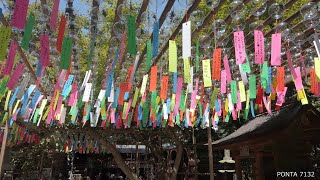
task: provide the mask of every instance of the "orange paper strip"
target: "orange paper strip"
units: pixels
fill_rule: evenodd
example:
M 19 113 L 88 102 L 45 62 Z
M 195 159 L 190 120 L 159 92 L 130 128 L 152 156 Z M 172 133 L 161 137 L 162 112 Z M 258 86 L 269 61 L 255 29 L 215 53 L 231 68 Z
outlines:
M 157 66 L 152 66 L 151 69 L 150 84 L 150 91 L 155 91 L 157 86 L 156 83 L 157 85 Z
M 284 70 L 284 66 L 280 66 L 282 67 L 278 67 L 277 70 L 277 91 L 281 92 L 284 91 L 284 81 L 285 77 Z
M 221 62 L 221 55 L 222 49 L 220 48 L 216 49 L 215 48 L 214 52 L 212 64 L 212 80 L 220 80 Z
M 162 76 L 161 82 L 161 86 L 160 97 L 163 101 L 164 100 L 167 98 L 167 94 L 168 84 L 169 76 Z

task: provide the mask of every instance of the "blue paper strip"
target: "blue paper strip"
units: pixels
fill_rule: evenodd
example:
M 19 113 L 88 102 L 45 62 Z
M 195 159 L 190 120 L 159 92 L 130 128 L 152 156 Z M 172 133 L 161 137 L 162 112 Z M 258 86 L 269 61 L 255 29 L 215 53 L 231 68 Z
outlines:
M 40 59 L 38 62 L 36 75 L 37 75 L 38 78 L 41 77 L 42 67 L 41 66 Z
M 152 47 L 153 53 L 152 51 L 153 58 L 157 56 L 158 55 L 159 39 L 159 21 L 155 22 L 155 23 L 153 27 L 153 37 L 152 42 L 153 40 L 152 44 L 153 48 Z
M 172 99 L 168 98 L 166 103 L 167 107 L 167 113 L 170 113 L 170 106 L 171 100 Z
M 31 109 L 34 109 L 34 107 L 37 101 L 41 94 L 42 93 L 38 90 L 37 89 L 31 101 L 30 106 Z
M 11 109 L 16 98 L 17 94 L 19 90 L 19 87 L 21 86 L 17 86 L 14 93 L 11 98 L 9 102 L 9 109 Z
M 255 118 L 255 114 L 254 110 L 253 101 L 252 100 L 250 101 L 251 111 L 252 117 Z
M 138 107 L 138 120 L 140 120 L 141 122 L 143 115 L 142 111 L 142 107 L 140 104 Z
M 220 112 L 221 109 L 218 102 L 218 99 L 216 99 L 215 104 L 215 108 L 216 112 Z
M 118 99 L 120 92 L 120 88 L 118 87 L 116 91 L 115 98 L 114 96 L 114 101 L 112 105 L 112 108 L 117 108 L 118 103 Z
M 268 70 L 268 84 L 266 89 L 266 93 L 269 94 L 271 93 L 271 80 L 272 82 L 271 77 L 271 67 L 269 67 Z
M 173 79 L 174 77 L 173 82 L 173 93 L 175 94 L 177 90 L 177 72 L 174 72 L 173 75 Z
M 110 97 L 110 96 L 112 85 L 114 75 L 114 71 L 112 70 L 109 75 L 108 78 L 108 80 L 106 88 L 106 97 Z
M 73 82 L 74 75 L 70 75 L 69 74 L 68 79 L 65 84 L 62 91 L 62 95 L 65 96 L 66 96 L 66 93 L 68 92 L 66 92 L 71 85 L 72 85 L 72 80 Z

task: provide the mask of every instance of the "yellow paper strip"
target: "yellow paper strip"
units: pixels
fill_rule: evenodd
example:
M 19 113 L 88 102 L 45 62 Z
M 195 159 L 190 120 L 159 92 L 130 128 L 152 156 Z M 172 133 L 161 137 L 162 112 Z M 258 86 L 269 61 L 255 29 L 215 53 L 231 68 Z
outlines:
M 136 87 L 134 96 L 133 101 L 131 106 L 134 108 L 135 108 L 139 93 L 139 89 L 140 88 Z
M 123 110 L 122 115 L 122 119 L 125 119 L 127 107 L 128 107 L 128 102 L 124 102 Z
M 170 111 L 173 111 L 175 104 L 175 94 L 172 94 L 172 97 L 170 103 Z
M 245 87 L 243 81 L 239 81 L 238 83 L 240 94 L 240 96 L 241 102 L 245 102 L 246 100 L 246 94 Z
M 314 65 L 316 76 L 317 82 L 320 82 L 320 62 L 319 58 L 314 58 Z
M 184 83 L 191 83 L 190 68 L 190 59 L 188 58 L 184 58 Z
M 305 98 L 301 99 L 302 106 L 303 105 L 304 105 L 308 104 L 308 100 L 305 93 L 305 91 L 303 88 L 303 93 Z
M 250 90 L 245 91 L 247 92 L 246 101 L 246 109 L 249 109 L 250 93 Z
M 13 111 L 13 115 L 15 113 L 20 102 L 20 100 L 17 100 L 16 105 L 15 104 Z
M 169 72 L 177 72 L 177 49 L 176 42 L 173 40 L 169 40 Z
M 210 63 L 210 59 L 205 59 L 207 60 L 202 60 L 203 76 L 204 87 L 210 87 L 212 86 L 211 73 Z
M 43 117 L 42 116 L 42 120 L 45 120 L 47 117 L 50 110 L 50 106 L 49 106 L 46 111 Z
M 148 78 L 148 74 L 144 75 L 142 83 L 140 92 L 141 94 L 141 96 L 143 96 L 146 88 Z
M 43 99 L 41 105 L 40 106 L 39 115 L 42 115 L 42 113 L 44 109 L 47 102 L 47 99 Z
M 8 107 L 8 105 L 10 98 L 11 94 L 11 90 L 9 90 L 7 94 L 7 97 L 6 98 L 4 110 L 7 111 Z

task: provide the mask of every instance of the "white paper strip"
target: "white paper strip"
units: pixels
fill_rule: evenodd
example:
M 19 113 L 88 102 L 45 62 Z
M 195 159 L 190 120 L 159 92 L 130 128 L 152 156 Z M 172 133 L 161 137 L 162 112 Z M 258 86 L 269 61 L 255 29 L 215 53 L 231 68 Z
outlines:
M 96 107 L 100 107 L 100 105 L 104 97 L 105 93 L 106 90 L 101 89 L 100 91 L 97 99 L 94 106 L 94 107 L 98 108 Z
M 85 87 L 89 79 L 91 74 L 91 70 L 87 71 L 86 70 L 86 74 L 83 82 L 81 86 L 80 91 L 82 91 Z
M 114 81 L 112 81 L 111 92 L 110 93 L 110 97 L 108 97 L 108 102 L 114 102 Z
M 234 108 L 234 106 L 232 102 L 232 97 L 230 93 L 228 95 L 228 102 L 229 112 L 231 112 Z
M 183 23 L 182 28 L 182 53 L 183 53 L 182 57 L 184 58 L 191 57 L 191 21 L 187 21 L 189 22 Z
M 148 78 L 148 74 L 147 74 L 145 75 L 144 75 L 142 83 L 140 92 L 143 97 L 145 91 Z
M 163 105 L 163 113 L 164 119 L 168 120 L 166 119 L 168 119 L 167 106 L 165 102 Z
M 62 112 L 60 118 L 60 124 L 64 124 L 65 123 L 66 111 L 67 109 L 64 107 L 63 106 Z
M 88 102 L 90 97 L 91 87 L 92 89 L 92 83 L 87 83 L 85 87 L 85 89 L 82 100 L 84 102 Z

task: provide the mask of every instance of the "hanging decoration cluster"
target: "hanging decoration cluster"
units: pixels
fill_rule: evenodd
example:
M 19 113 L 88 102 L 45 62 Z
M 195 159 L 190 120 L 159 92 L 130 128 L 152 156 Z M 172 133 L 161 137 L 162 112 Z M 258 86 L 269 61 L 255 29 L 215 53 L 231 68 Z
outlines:
M 62 126 L 66 123 L 82 123 L 83 127 L 89 120 L 91 127 L 101 126 L 103 128 L 110 126 L 117 128 L 130 128 L 134 124 L 137 128 L 152 127 L 180 126 L 184 128 L 217 126 L 219 122 L 226 122 L 230 120 L 249 119 L 249 112 L 253 118 L 259 113 L 267 112 L 272 115 L 272 110 L 279 110 L 286 100 L 287 82 L 294 80 L 298 100 L 303 104 L 308 104 L 303 78 L 310 72 L 311 82 L 311 93 L 319 95 L 320 75 L 320 58 L 314 58 L 314 67 L 308 69 L 304 63 L 304 57 L 301 50 L 299 62 L 293 63 L 290 52 L 289 45 L 282 39 L 283 35 L 279 29 L 271 36 L 271 45 L 269 49 L 265 48 L 265 41 L 264 32 L 258 28 L 254 30 L 254 56 L 248 57 L 247 53 L 244 30 L 239 25 L 233 34 L 233 46 L 234 54 L 228 56 L 223 47 L 214 47 L 212 58 L 202 58 L 199 41 L 197 41 L 195 55 L 192 51 L 192 21 L 187 21 L 182 24 L 182 59 L 178 58 L 179 48 L 175 39 L 169 40 L 168 61 L 167 69 L 162 69 L 150 61 L 159 55 L 159 20 L 154 23 L 152 40 L 146 41 L 147 51 L 147 72 L 137 86 L 133 86 L 134 77 L 138 67 L 140 54 L 136 50 L 136 17 L 129 15 L 127 19 L 127 32 L 122 32 L 122 42 L 127 35 L 129 54 L 135 57 L 134 65 L 129 67 L 126 79 L 116 85 L 115 68 L 120 65 L 119 56 L 123 57 L 123 42 L 116 52 L 112 64 L 107 67 L 101 90 L 94 101 L 93 97 L 93 84 L 90 80 L 94 69 L 86 71 L 83 81 L 78 86 L 74 74 L 70 74 L 73 39 L 64 34 L 67 28 L 65 15 L 61 15 L 59 24 L 57 18 L 59 1 L 55 1 L 49 27 L 54 33 L 57 29 L 57 23 L 59 26 L 56 47 L 50 47 L 48 34 L 42 33 L 40 37 L 41 52 L 39 61 L 42 68 L 50 67 L 50 49 L 56 48 L 60 55 L 60 72 L 55 84 L 53 94 L 46 96 L 39 88 L 39 80 L 36 85 L 31 83 L 30 74 L 24 72 L 25 64 L 14 61 L 20 49 L 28 50 L 33 28 L 35 24 L 35 16 L 31 13 L 26 19 L 29 1 L 23 0 L 16 0 L 14 10 L 10 25 L 1 25 L 0 30 L 0 59 L 7 59 L 1 72 L 3 76 L 0 83 L 0 100 L 4 101 L 3 112 L 3 121 L 9 120 L 11 126 L 20 118 L 35 125 L 45 124 L 51 126 Z M 24 30 L 24 34 L 21 43 L 11 38 L 12 28 Z M 94 39 L 91 39 L 88 65 L 89 69 L 94 55 Z M 314 42 L 317 51 L 320 47 L 319 39 L 315 33 Z M 234 62 L 239 69 L 239 79 L 234 73 Z M 260 66 L 258 71 L 254 72 L 252 64 Z M 285 78 L 289 68 L 292 79 Z M 286 59 L 282 57 L 282 48 L 285 48 Z M 235 61 L 230 60 L 231 56 L 235 56 Z M 161 72 L 168 71 L 167 75 Z

